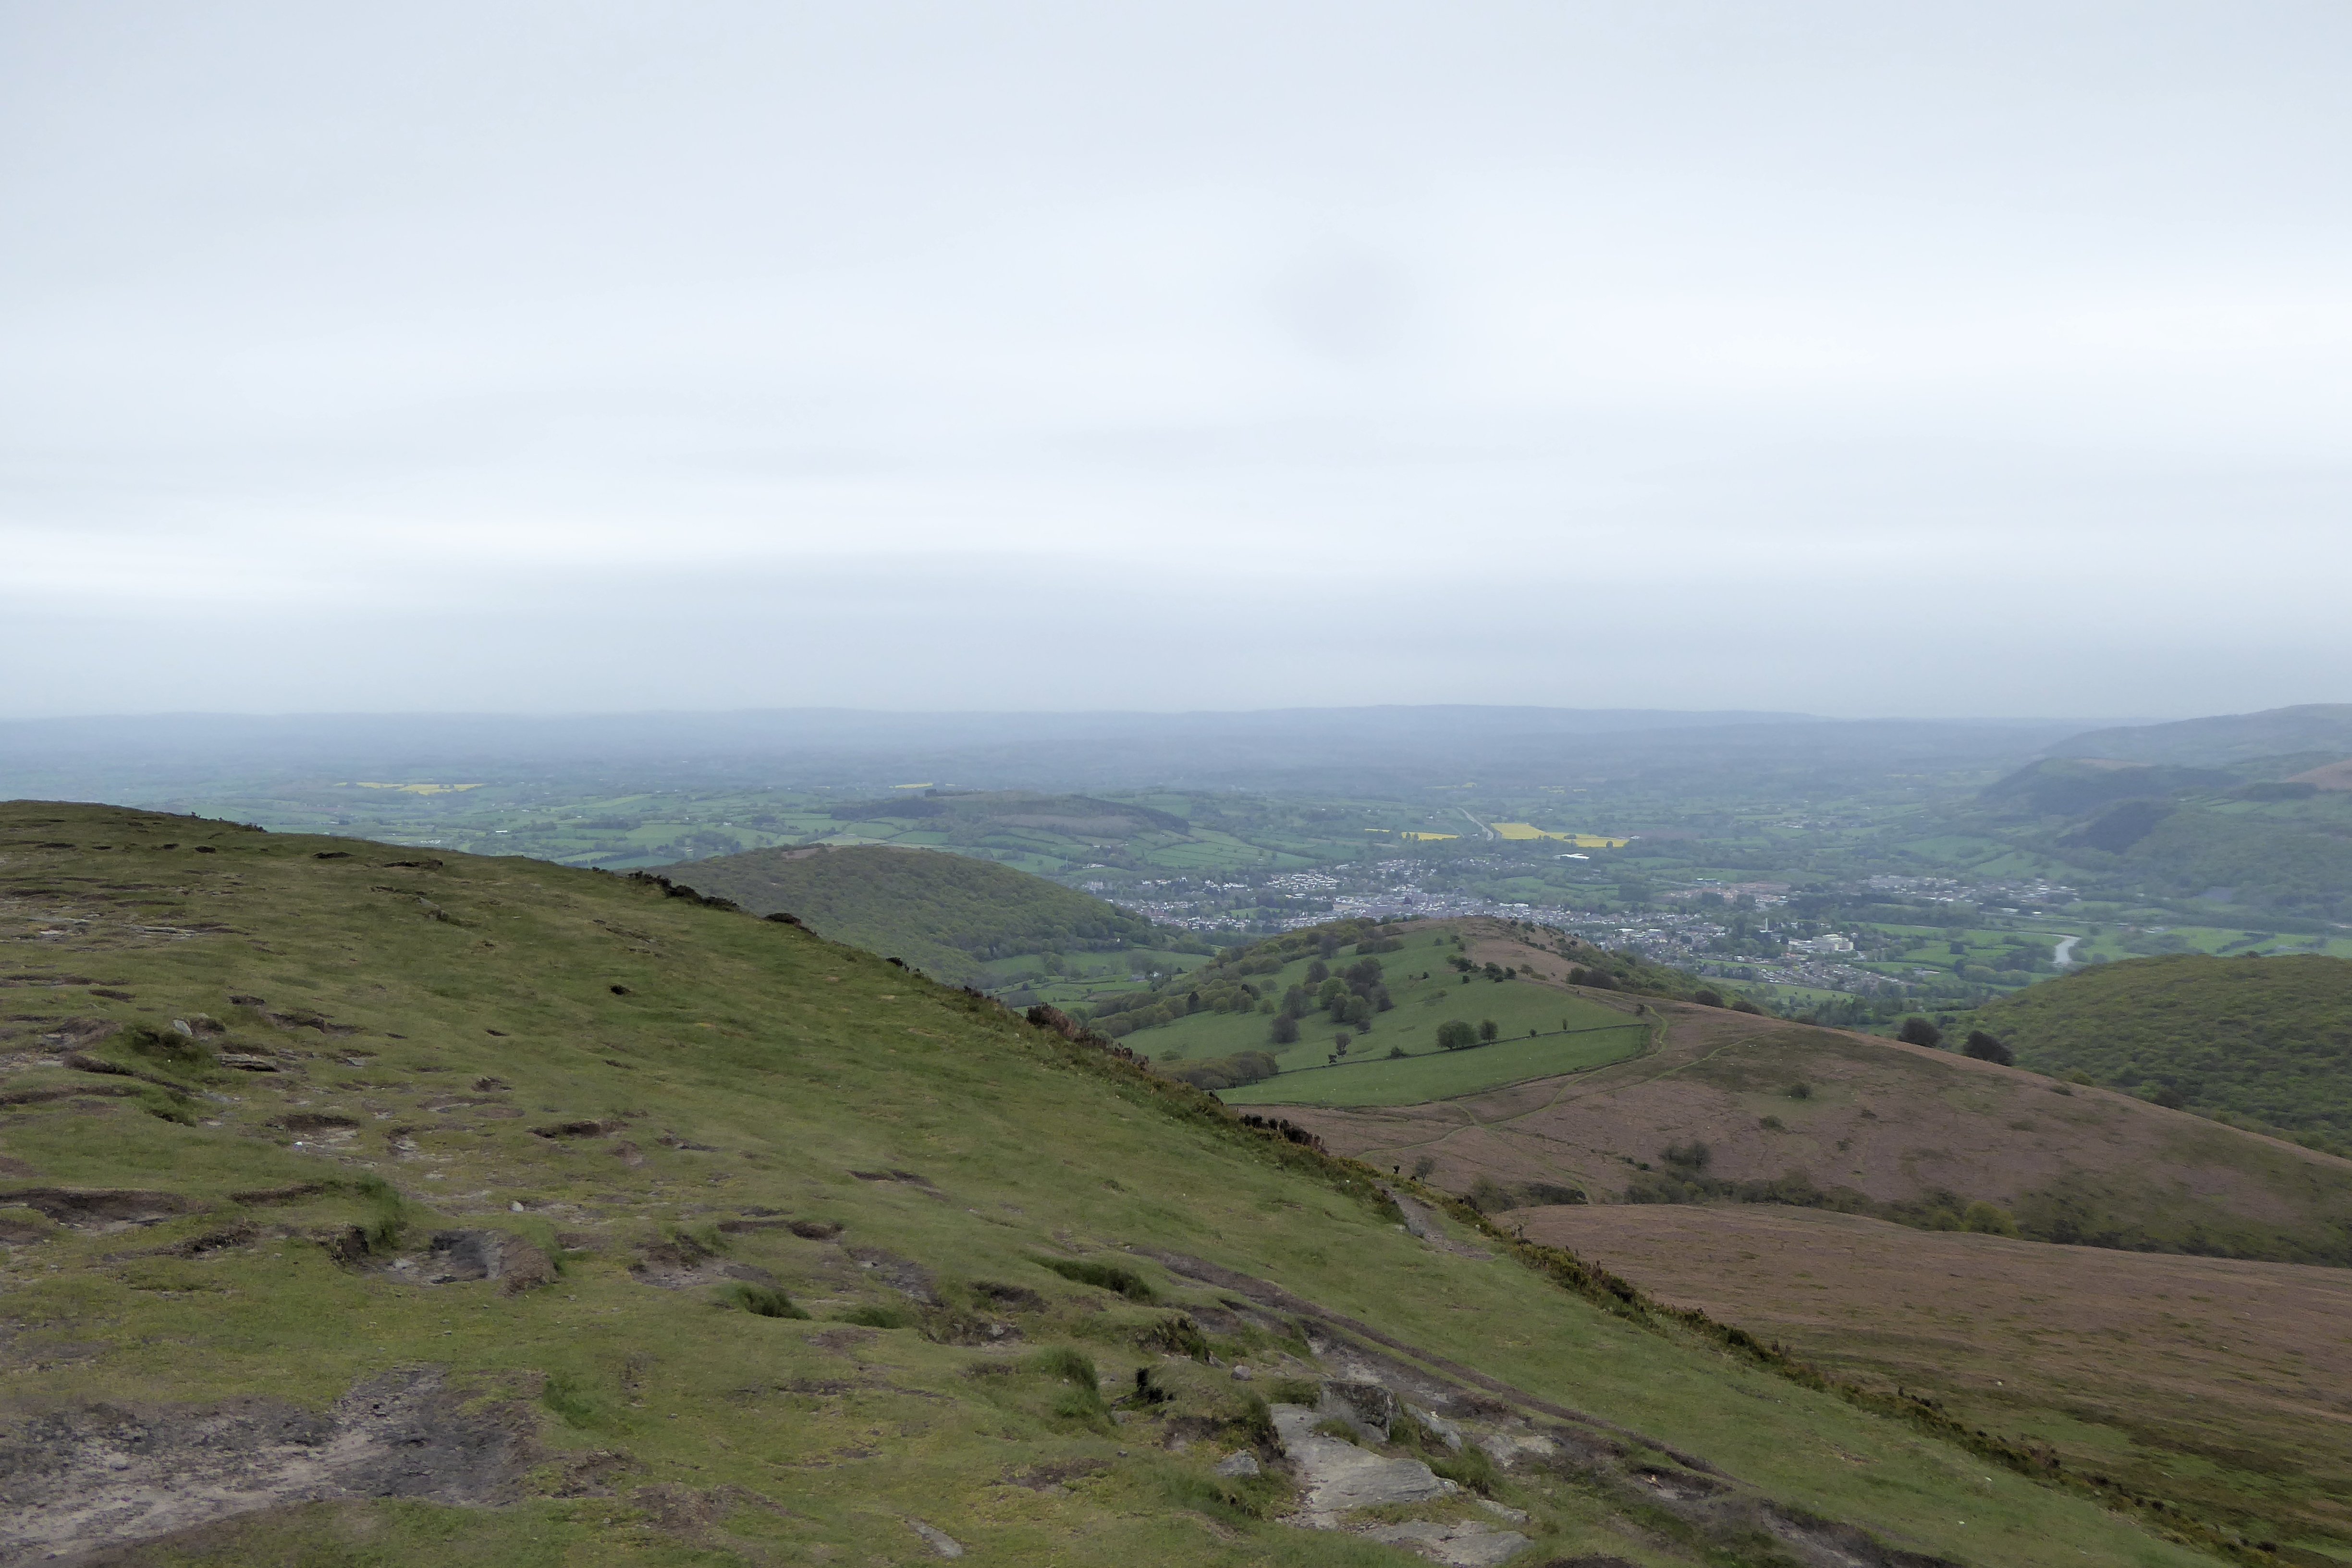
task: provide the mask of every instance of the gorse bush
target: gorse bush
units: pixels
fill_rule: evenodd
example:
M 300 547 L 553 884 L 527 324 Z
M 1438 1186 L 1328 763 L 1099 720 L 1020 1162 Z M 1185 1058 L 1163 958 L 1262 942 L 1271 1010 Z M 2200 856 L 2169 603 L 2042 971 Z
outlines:
M 893 1304 L 870 1303 L 856 1306 L 836 1315 L 836 1321 L 877 1329 L 892 1330 L 911 1326 L 917 1320 L 911 1309 Z
M 1982 1030 L 1974 1030 L 1967 1036 L 1963 1047 L 1965 1054 L 1971 1058 L 2001 1065 L 2011 1065 L 2014 1060 L 2012 1052 L 2001 1040 Z
M 810 1314 L 793 1303 L 785 1292 L 778 1289 L 755 1283 L 740 1281 L 733 1284 L 726 1293 L 726 1299 L 739 1309 L 756 1316 L 776 1319 L 807 1320 Z

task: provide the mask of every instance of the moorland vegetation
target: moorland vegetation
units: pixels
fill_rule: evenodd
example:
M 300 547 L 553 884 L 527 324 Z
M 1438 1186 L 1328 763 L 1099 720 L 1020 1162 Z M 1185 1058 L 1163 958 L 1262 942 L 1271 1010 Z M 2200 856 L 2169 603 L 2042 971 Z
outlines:
M 867 953 L 657 879 L 254 830 L 141 811 L 20 804 L 0 809 L 0 896 L 10 1007 L 0 1046 L 0 1270 L 9 1299 L 11 1375 L 0 1396 L 6 1552 L 161 1563 L 415 1562 L 515 1564 L 915 1560 L 1402 1565 L 1432 1542 L 1517 1536 L 1531 1561 L 1638 1559 L 1646 1564 L 1979 1562 L 2033 1567 L 2264 1561 L 2248 1532 L 1912 1403 L 1838 1384 L 1746 1334 L 1685 1313 L 1420 1189 L 1231 1114 L 1195 1089 Z M 1369 1464 L 1402 1485 L 1375 1502 L 1337 1486 Z

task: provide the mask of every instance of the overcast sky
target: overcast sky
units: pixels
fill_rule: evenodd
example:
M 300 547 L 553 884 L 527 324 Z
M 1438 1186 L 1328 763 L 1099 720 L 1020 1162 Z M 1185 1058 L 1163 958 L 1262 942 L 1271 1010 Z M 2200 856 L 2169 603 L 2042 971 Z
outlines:
M 2352 7 L 2331 4 L 1278 4 L 110 5 L 0 3 L 0 712 L 728 708 L 1224 708 L 1432 700 L 1923 714 L 2186 714 L 2352 698 Z

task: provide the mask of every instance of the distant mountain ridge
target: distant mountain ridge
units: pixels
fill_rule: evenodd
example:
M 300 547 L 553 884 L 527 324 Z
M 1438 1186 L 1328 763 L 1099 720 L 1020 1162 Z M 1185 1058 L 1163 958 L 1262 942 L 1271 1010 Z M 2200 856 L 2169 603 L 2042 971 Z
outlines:
M 510 777 L 559 766 L 632 788 L 656 775 L 664 785 L 817 784 L 871 790 L 930 780 L 970 789 L 1105 790 L 1140 787 L 1416 787 L 1475 779 L 1557 781 L 1562 770 L 1608 774 L 1652 767 L 1811 770 L 1825 763 L 1869 769 L 2021 762 L 2082 729 L 2083 720 L 1834 720 L 1794 713 L 1427 704 L 1180 713 L 891 713 L 828 710 L 596 715 L 171 715 L 0 721 L 0 792 L 144 797 L 214 778 L 384 778 L 414 773 Z
M 2104 729 L 2076 735 L 2048 749 L 2048 756 L 2069 758 L 2102 758 L 2142 763 L 2214 767 L 2274 756 L 2308 752 L 2352 753 L 2352 703 L 2298 705 L 2245 714 L 2212 716 L 2157 724 Z

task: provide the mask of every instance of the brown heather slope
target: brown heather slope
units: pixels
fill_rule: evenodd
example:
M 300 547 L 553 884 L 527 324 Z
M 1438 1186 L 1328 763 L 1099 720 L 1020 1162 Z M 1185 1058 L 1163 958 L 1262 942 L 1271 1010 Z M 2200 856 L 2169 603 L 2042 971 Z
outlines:
M 1479 1180 L 1574 1185 L 1601 1204 L 1654 1192 L 1668 1173 L 1666 1147 L 1705 1142 L 1709 1182 L 1754 1184 L 1745 1194 L 1918 1218 L 1981 1199 L 2012 1211 L 2030 1237 L 2136 1248 L 2326 1263 L 2352 1263 L 2352 1163 L 2104 1090 L 1881 1038 L 1654 998 L 1644 1005 L 1664 1016 L 1663 1042 L 1644 1056 L 1601 1068 L 1420 1106 L 1355 1110 L 1290 1107 L 1286 1112 L 1344 1152 L 1409 1171 L 1424 1157 L 1435 1162 L 1431 1179 L 1459 1193 Z M 1472 958 L 1514 964 L 1556 984 L 1566 959 L 1506 938 L 1496 927 L 1472 940 Z
M 2265 1519 L 2278 1529 L 2290 1562 L 2352 1559 L 2352 1271 L 2296 1265 L 2128 1253 L 1917 1230 L 1857 1216 L 1756 1205 L 1552 1206 L 1512 1215 L 1530 1238 L 1570 1248 L 1676 1305 L 1696 1308 L 1864 1384 L 1932 1397 L 1962 1420 L 2051 1446 L 2070 1468 L 2153 1488 L 2266 1536 Z

